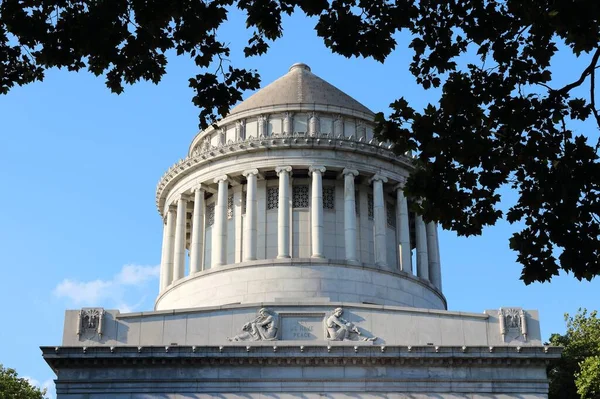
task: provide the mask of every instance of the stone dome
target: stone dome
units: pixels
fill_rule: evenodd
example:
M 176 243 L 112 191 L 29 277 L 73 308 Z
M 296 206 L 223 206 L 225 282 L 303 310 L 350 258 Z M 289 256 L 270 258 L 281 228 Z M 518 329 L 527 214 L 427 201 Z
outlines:
M 311 68 L 307 64 L 297 63 L 290 67 L 288 73 L 273 82 L 257 92 L 231 110 L 230 115 L 261 108 L 279 105 L 308 104 L 322 105 L 341 108 L 373 115 L 372 111 L 365 106 L 337 88 L 311 72 Z

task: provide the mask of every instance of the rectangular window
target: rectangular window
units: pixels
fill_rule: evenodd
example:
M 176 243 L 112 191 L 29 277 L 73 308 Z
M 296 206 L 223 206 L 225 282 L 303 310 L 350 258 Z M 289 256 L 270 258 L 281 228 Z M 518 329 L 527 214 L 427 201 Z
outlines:
M 206 208 L 206 226 L 209 227 L 213 225 L 215 220 L 215 204 L 214 202 L 212 203 L 207 205 Z
M 245 128 L 245 137 L 248 138 L 253 137 L 257 137 L 258 135 L 258 128 L 257 121 L 255 120 L 251 122 L 247 122 Z
M 331 134 L 332 132 L 333 121 L 332 118 L 328 117 L 321 117 L 320 120 L 320 133 L 323 134 Z
M 267 210 L 278 209 L 278 204 L 279 198 L 278 187 L 270 187 L 268 188 L 267 189 Z
M 238 141 L 237 140 L 235 132 L 235 124 L 232 124 L 227 127 L 226 134 L 225 143 L 234 142 Z
M 228 197 L 227 204 L 227 218 L 229 219 L 233 218 L 233 195 L 232 195 Z
M 293 132 L 296 133 L 303 133 L 305 134 L 308 130 L 308 120 L 307 115 L 303 114 L 299 114 L 299 115 L 294 116 L 294 123 Z
M 352 136 L 356 137 L 356 127 L 355 120 L 353 119 L 347 119 L 345 120 L 344 121 L 344 136 L 348 137 Z
M 283 130 L 282 129 L 282 122 L 281 118 L 277 117 L 270 117 L 268 123 L 268 134 L 269 136 L 281 134 Z
M 293 208 L 309 208 L 309 189 L 308 185 L 299 185 L 297 186 L 293 186 Z
M 396 226 L 396 215 L 395 206 L 391 203 L 388 202 L 386 207 L 387 223 L 388 227 L 395 228 Z
M 335 207 L 335 187 L 333 186 L 324 186 L 323 189 L 323 209 L 329 210 L 333 210 Z

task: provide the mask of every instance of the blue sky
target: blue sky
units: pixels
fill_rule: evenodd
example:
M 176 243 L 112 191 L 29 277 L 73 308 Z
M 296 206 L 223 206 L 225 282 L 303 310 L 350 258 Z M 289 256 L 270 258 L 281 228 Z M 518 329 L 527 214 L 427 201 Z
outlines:
M 50 70 L 44 82 L 14 89 L 6 96 L 0 96 L 0 168 L 3 180 L 0 198 L 0 207 L 4 212 L 0 228 L 0 258 L 3 278 L 0 283 L 0 321 L 0 362 L 50 388 L 54 374 L 42 359 L 39 345 L 60 345 L 65 310 L 93 305 L 124 310 L 151 310 L 158 288 L 157 269 L 160 259 L 162 225 L 154 203 L 155 188 L 159 178 L 169 166 L 185 156 L 190 142 L 197 131 L 197 109 L 191 105 L 192 94 L 186 80 L 197 73 L 191 60 L 171 57 L 166 78 L 157 86 L 143 82 L 129 88 L 120 96 L 112 95 L 101 80 L 90 74 Z M 548 284 L 524 285 L 519 279 L 521 268 L 508 246 L 508 238 L 518 227 L 501 223 L 485 231 L 483 237 L 459 238 L 450 232 L 440 232 L 440 241 L 444 291 L 451 310 L 479 312 L 503 306 L 519 306 L 540 311 L 543 335 L 565 331 L 563 313 L 575 313 L 580 306 L 598 310 L 600 302 L 600 281 L 579 282 L 571 276 L 560 276 Z M 350 60 L 331 54 L 313 32 L 311 20 L 297 16 L 286 18 L 284 38 L 273 45 L 269 54 L 260 58 L 243 59 L 241 49 L 249 35 L 239 14 L 234 13 L 227 28 L 220 31 L 220 37 L 231 44 L 234 65 L 259 69 L 264 85 L 285 74 L 292 63 L 305 62 L 317 74 L 375 111 L 386 111 L 389 103 L 402 95 L 418 106 L 435 100 L 435 93 L 422 91 L 408 71 L 411 54 L 404 40 L 383 65 L 371 60 Z M 556 85 L 569 81 L 582 70 L 585 61 L 558 54 L 554 70 Z M 578 124 L 578 131 L 597 138 L 597 130 L 593 124 Z M 514 192 L 505 191 L 505 207 L 515 200 Z

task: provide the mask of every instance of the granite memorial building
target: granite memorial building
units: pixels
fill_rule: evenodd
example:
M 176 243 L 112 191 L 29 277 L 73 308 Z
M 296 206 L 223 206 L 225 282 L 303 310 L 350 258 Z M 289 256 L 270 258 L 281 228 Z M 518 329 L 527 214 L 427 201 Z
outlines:
M 508 307 L 476 313 L 448 311 L 443 289 L 437 226 L 410 212 L 402 187 L 412 168 L 411 158 L 393 154 L 388 145 L 373 138 L 373 112 L 311 72 L 306 64 L 294 64 L 286 74 L 239 104 L 215 128 L 210 127 L 193 138 L 186 157 L 169 168 L 157 185 L 156 204 L 164 226 L 159 293 L 153 311 L 129 314 L 97 307 L 66 311 L 62 346 L 42 347 L 44 358 L 57 375 L 56 384 L 58 399 L 135 399 L 148 398 L 291 399 L 516 398 L 547 398 L 546 363 L 560 356 L 560 349 L 542 346 L 537 311 Z

